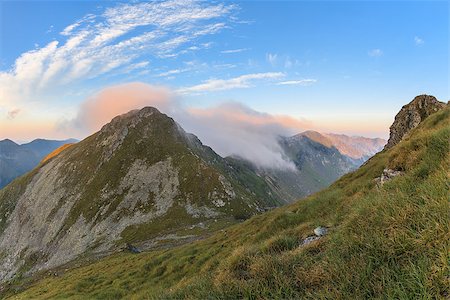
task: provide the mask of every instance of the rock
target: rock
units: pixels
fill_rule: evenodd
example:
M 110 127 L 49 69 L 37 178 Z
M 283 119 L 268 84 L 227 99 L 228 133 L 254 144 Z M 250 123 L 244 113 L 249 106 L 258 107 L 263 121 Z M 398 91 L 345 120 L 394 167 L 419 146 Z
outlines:
M 314 229 L 314 234 L 318 237 L 320 237 L 326 235 L 328 233 L 328 229 L 324 227 L 320 226 Z
M 320 237 L 318 236 L 310 236 L 308 237 L 302 241 L 301 246 L 304 246 L 309 244 L 315 241 L 320 239 Z
M 403 172 L 390 169 L 386 169 L 388 168 L 384 169 L 380 177 L 375 179 L 377 183 L 381 186 L 386 182 L 390 181 L 391 180 L 395 177 L 403 175 Z
M 136 247 L 129 243 L 126 244 L 126 249 L 132 253 L 137 254 L 142 252 Z
M 399 143 L 411 130 L 418 126 L 420 122 L 430 115 L 444 108 L 445 108 L 446 104 L 439 101 L 434 97 L 429 95 L 421 95 L 416 97 L 408 104 L 402 107 L 400 111 L 396 116 L 394 122 L 390 128 L 390 136 L 388 141 L 384 149 L 388 149 Z

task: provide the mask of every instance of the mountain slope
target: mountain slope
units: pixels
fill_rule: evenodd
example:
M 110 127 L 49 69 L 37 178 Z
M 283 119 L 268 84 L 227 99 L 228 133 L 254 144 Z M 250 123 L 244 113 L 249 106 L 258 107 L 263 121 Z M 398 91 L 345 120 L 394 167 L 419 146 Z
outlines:
M 294 163 L 296 169 L 274 169 L 260 168 L 253 166 L 254 170 L 263 176 L 272 188 L 274 194 L 278 195 L 288 203 L 311 194 L 329 186 L 333 182 L 343 175 L 356 169 L 371 156 L 383 149 L 386 140 L 357 137 L 350 137 L 345 135 L 325 134 L 314 131 L 307 131 L 291 137 L 280 137 L 279 143 L 288 159 Z
M 117 117 L 95 134 L 68 148 L 0 191 L 0 281 L 58 266 L 77 258 L 108 254 L 118 250 L 129 242 L 138 243 L 139 247 L 148 248 L 165 243 L 175 243 L 196 238 L 202 233 L 224 225 L 245 219 L 269 206 L 278 205 L 277 199 L 268 197 L 268 188 L 260 178 L 253 173 L 244 169 L 239 171 L 209 148 L 204 146 L 194 135 L 188 134 L 171 119 L 157 110 L 149 107 Z M 240 180 L 245 177 L 245 183 Z
M 389 149 L 377 154 L 356 171 L 344 176 L 328 188 L 301 201 L 254 217 L 242 224 L 236 225 L 205 240 L 169 250 L 137 254 L 121 253 L 95 263 L 64 273 L 42 279 L 20 294 L 16 295 L 16 299 L 60 297 L 65 298 L 157 298 L 165 299 L 258 298 L 362 299 L 373 298 L 404 299 L 431 299 L 449 297 L 449 252 L 448 187 L 450 120 L 450 111 L 448 107 L 428 117 L 404 139 Z M 328 226 L 328 234 L 304 245 L 305 239 L 313 234 L 315 226 Z M 380 181 L 384 173 L 394 173 L 398 176 Z
M 0 189 L 16 178 L 35 168 L 45 156 L 62 145 L 76 142 L 76 140 L 71 139 L 62 141 L 38 139 L 26 144 L 19 145 L 10 140 L 4 140 L 0 141 Z
M 36 165 L 34 153 L 28 149 L 24 149 L 19 145 L 10 140 L 2 140 L 0 143 L 0 188 L 6 185 L 10 182 L 15 178 L 25 173 L 30 170 Z
M 378 138 L 369 138 L 357 136 L 349 136 L 341 134 L 323 133 L 312 131 L 308 131 L 298 134 L 307 137 L 330 148 L 333 147 L 337 149 L 341 154 L 358 161 L 364 161 L 383 149 L 383 147 L 386 143 L 386 141 L 382 139 Z

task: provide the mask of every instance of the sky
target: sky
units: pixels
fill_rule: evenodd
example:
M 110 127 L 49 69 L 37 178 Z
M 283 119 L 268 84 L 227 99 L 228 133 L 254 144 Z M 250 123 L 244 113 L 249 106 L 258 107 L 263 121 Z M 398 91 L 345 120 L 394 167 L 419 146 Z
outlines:
M 278 134 L 291 134 L 310 129 L 328 132 L 387 138 L 390 125 L 399 109 L 419 94 L 430 94 L 445 102 L 450 99 L 449 82 L 449 1 L 167 1 L 159 2 L 131 1 L 0 1 L 0 139 L 9 138 L 19 142 L 40 138 L 83 138 L 92 133 L 115 115 L 131 109 L 153 104 L 193 131 L 205 127 L 220 131 L 220 126 L 213 126 L 212 118 L 229 125 L 237 122 L 242 125 L 232 129 L 237 131 L 254 126 Z M 191 121 L 182 120 L 187 113 Z M 112 91 L 122 96 L 111 96 Z M 101 100 L 107 94 L 110 100 Z

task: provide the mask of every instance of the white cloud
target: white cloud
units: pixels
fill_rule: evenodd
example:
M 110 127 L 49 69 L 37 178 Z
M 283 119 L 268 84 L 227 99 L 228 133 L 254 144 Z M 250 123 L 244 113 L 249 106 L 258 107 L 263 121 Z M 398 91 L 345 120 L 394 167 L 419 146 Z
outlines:
M 222 50 L 221 53 L 225 54 L 229 54 L 238 53 L 250 50 L 250 48 L 241 48 L 237 49 L 232 49 L 226 50 Z
M 317 82 L 317 80 L 315 79 L 302 79 L 300 80 L 296 80 L 282 81 L 277 83 L 277 85 L 299 85 L 306 86 L 311 85 Z
M 379 57 L 383 55 L 383 51 L 380 49 L 373 49 L 372 51 L 371 49 L 368 53 L 369 56 L 374 57 Z
M 421 38 L 417 36 L 415 36 L 414 39 L 415 45 L 419 46 L 420 45 L 424 44 L 425 41 Z
M 183 69 L 175 69 L 164 72 L 161 73 L 156 75 L 155 77 L 166 77 L 178 74 L 189 71 L 191 69 L 189 68 L 185 68 Z
M 204 92 L 209 91 L 215 91 L 232 89 L 239 88 L 247 88 L 251 86 L 251 82 L 257 80 L 268 80 L 273 79 L 280 78 L 285 76 L 285 74 L 280 72 L 268 72 L 266 73 L 258 73 L 242 75 L 241 76 L 229 79 L 210 79 L 201 84 L 189 87 L 182 88 L 176 91 L 181 94 L 192 93 Z
M 59 86 L 94 78 L 101 76 L 112 70 L 120 68 L 144 68 L 149 63 L 137 62 L 143 54 L 159 58 L 173 57 L 180 54 L 196 50 L 191 44 L 198 38 L 217 33 L 227 27 L 226 22 L 231 12 L 235 10 L 235 6 L 230 4 L 211 3 L 188 0 L 182 1 L 171 0 L 162 2 L 141 2 L 119 5 L 108 8 L 98 15 L 90 14 L 63 29 L 58 40 L 50 42 L 45 46 L 24 53 L 18 57 L 9 71 L 0 71 L 0 106 L 11 108 L 15 106 L 20 102 L 34 101 L 38 95 L 44 95 L 49 89 L 54 90 Z M 201 47 L 209 47 L 210 43 L 204 42 Z
M 277 54 L 267 53 L 266 56 L 266 60 L 273 66 L 275 66 L 277 64 L 278 56 Z

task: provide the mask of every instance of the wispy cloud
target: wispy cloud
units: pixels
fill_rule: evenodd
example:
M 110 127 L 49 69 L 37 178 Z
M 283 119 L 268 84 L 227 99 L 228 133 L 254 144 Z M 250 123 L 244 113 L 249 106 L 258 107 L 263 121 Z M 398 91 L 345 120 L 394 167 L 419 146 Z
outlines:
M 266 56 L 266 60 L 273 66 L 275 66 L 277 64 L 278 56 L 277 54 L 267 53 Z
M 182 73 L 186 72 L 192 69 L 188 68 L 184 68 L 182 69 L 177 69 L 169 70 L 165 72 L 160 73 L 154 76 L 157 77 L 166 77 L 171 76 Z
M 242 75 L 241 76 L 229 79 L 210 79 L 201 84 L 189 87 L 182 88 L 176 91 L 181 94 L 196 93 L 211 91 L 227 90 L 231 89 L 240 88 L 246 88 L 250 87 L 252 82 L 258 80 L 267 80 L 280 78 L 285 76 L 285 74 L 280 72 L 268 72 L 266 73 L 258 73 Z
M 417 36 L 416 37 L 415 35 L 414 40 L 415 45 L 419 46 L 424 44 L 425 42 L 423 39 Z
M 383 51 L 380 49 L 373 49 L 369 51 L 368 54 L 369 56 L 374 57 L 379 57 L 383 55 Z
M 300 80 L 296 80 L 282 81 L 277 83 L 277 85 L 297 85 L 306 86 L 311 85 L 317 82 L 317 80 L 315 79 L 302 79 Z
M 13 119 L 17 117 L 17 116 L 21 111 L 21 109 L 16 109 L 18 108 L 11 110 L 8 112 L 8 117 L 9 119 Z
M 238 49 L 234 49 L 224 50 L 220 52 L 224 54 L 229 54 L 238 53 L 250 50 L 250 48 L 242 48 Z
M 300 61 L 297 59 L 290 57 L 292 56 L 281 54 L 282 55 L 275 53 L 266 53 L 266 61 L 273 67 L 283 67 L 287 69 L 300 65 Z
M 98 15 L 89 14 L 63 29 L 58 40 L 53 41 L 42 47 L 24 53 L 19 56 L 10 70 L 0 72 L 0 106 L 8 107 L 12 104 L 28 99 L 49 87 L 53 88 L 70 83 L 98 77 L 113 70 L 130 65 L 136 68 L 145 67 L 144 63 L 137 62 L 143 54 L 157 58 L 173 57 L 197 49 L 192 47 L 192 43 L 199 38 L 216 33 L 227 27 L 226 22 L 231 12 L 235 10 L 235 6 L 230 4 L 212 3 L 190 0 L 180 1 L 171 0 L 162 2 L 142 2 L 127 4 L 122 4 L 108 8 Z

